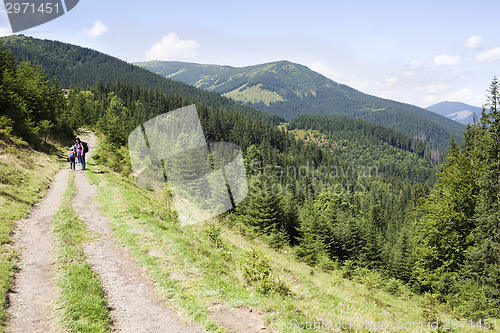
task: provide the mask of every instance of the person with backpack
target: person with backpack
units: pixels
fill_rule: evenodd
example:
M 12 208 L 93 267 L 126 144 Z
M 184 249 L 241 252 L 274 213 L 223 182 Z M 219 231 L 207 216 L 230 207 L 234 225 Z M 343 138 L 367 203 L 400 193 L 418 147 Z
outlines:
M 68 154 L 68 160 L 70 163 L 70 168 L 71 170 L 75 170 L 76 168 L 76 152 L 74 151 L 74 147 L 72 147 L 71 146 L 70 151 Z
M 78 138 L 76 138 L 75 141 L 75 148 L 77 153 L 78 161 L 81 165 L 82 166 L 82 170 L 85 170 L 86 165 L 85 156 L 85 155 L 88 151 L 88 147 L 87 143 L 82 141 Z

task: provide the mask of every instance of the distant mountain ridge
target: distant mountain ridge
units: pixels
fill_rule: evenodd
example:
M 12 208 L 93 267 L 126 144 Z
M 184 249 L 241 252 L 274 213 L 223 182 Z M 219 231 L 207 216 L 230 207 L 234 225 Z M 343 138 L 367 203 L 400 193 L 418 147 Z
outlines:
M 336 82 L 302 65 L 286 61 L 281 61 L 238 68 L 229 66 L 213 65 L 168 61 L 149 61 L 135 64 L 158 74 L 207 90 L 216 92 L 240 102 L 262 110 L 271 112 L 290 120 L 300 114 L 337 115 L 359 118 L 395 129 L 415 137 L 424 138 L 441 149 L 447 147 L 449 138 L 452 134 L 460 142 L 464 131 L 464 126 L 427 110 L 411 105 L 368 95 L 342 84 Z
M 229 66 L 209 65 L 202 65 L 194 63 L 154 61 L 141 63 L 136 63 L 139 67 L 143 67 L 163 76 L 184 82 L 209 91 L 214 91 L 241 102 L 256 104 L 262 103 L 268 106 L 276 102 L 281 102 L 298 97 L 303 98 L 316 95 L 316 90 L 323 88 L 329 88 L 338 84 L 304 66 L 284 60 L 276 62 L 239 68 Z
M 482 108 L 459 102 L 454 102 L 444 101 L 430 106 L 426 109 L 449 118 L 465 125 L 473 123 L 474 112 L 479 118 L 482 111 Z

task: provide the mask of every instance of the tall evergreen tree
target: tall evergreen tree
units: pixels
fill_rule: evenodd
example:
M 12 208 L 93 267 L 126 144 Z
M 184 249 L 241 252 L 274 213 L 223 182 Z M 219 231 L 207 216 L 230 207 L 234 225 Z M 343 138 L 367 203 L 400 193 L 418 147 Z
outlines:
M 483 167 L 478 179 L 479 192 L 475 218 L 477 226 L 474 233 L 475 246 L 470 249 L 470 258 L 468 271 L 482 283 L 488 287 L 495 298 L 500 299 L 500 117 L 498 108 L 500 104 L 500 84 L 495 76 L 488 91 L 488 102 L 489 112 L 483 111 L 481 122 L 483 130 L 481 141 L 482 155 L 480 156 Z
M 448 279 L 450 274 L 457 273 L 464 260 L 466 249 L 471 243 L 470 236 L 474 227 L 473 220 L 477 191 L 477 187 L 472 167 L 469 159 L 460 151 L 452 138 L 446 160 L 442 167 L 437 183 L 424 203 L 423 208 L 426 214 L 420 221 L 417 232 L 416 249 L 417 260 L 416 265 L 416 274 L 419 281 L 425 288 L 433 289 L 438 288 L 444 280 Z
M 251 180 L 249 193 L 244 202 L 238 207 L 241 217 L 245 224 L 258 234 L 270 235 L 281 230 L 283 225 L 283 215 L 280 206 L 280 199 L 274 192 L 273 184 L 261 178 L 264 177 L 255 177 Z

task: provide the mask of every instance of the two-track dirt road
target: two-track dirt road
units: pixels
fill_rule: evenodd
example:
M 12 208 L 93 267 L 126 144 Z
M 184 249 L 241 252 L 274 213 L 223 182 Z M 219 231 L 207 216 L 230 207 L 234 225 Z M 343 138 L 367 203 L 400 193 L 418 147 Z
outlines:
M 110 306 L 114 332 L 202 332 L 198 327 L 184 324 L 176 313 L 168 307 L 155 288 L 146 271 L 133 260 L 126 249 L 119 245 L 112 235 L 112 228 L 108 219 L 102 215 L 95 200 L 97 190 L 96 186 L 91 185 L 85 176 L 85 171 L 78 170 L 72 171 L 65 169 L 57 174 L 46 198 L 36 206 L 28 218 L 20 221 L 14 237 L 15 242 L 20 254 L 20 270 L 16 276 L 13 292 L 9 295 L 10 307 L 10 320 L 8 326 L 9 332 L 64 332 L 63 328 L 59 325 L 56 313 L 56 300 L 58 295 L 56 263 L 56 246 L 53 234 L 53 225 L 52 218 L 56 212 L 66 188 L 68 173 L 73 172 L 78 191 L 73 201 L 73 207 L 87 226 L 94 239 L 85 246 L 86 258 L 93 268 L 99 275 Z M 85 132 L 91 153 L 95 148 L 95 138 L 91 133 Z

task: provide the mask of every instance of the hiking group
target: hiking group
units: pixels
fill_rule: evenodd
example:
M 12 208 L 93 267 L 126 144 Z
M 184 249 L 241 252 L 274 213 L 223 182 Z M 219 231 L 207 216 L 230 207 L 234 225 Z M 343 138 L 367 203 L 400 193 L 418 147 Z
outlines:
M 71 147 L 69 152 L 68 155 L 68 159 L 70 163 L 70 169 L 75 170 L 76 170 L 76 165 L 78 162 L 81 166 L 81 170 L 85 170 L 86 164 L 85 159 L 85 155 L 88 151 L 88 147 L 87 143 L 82 141 L 78 138 L 75 139 L 75 144 Z

